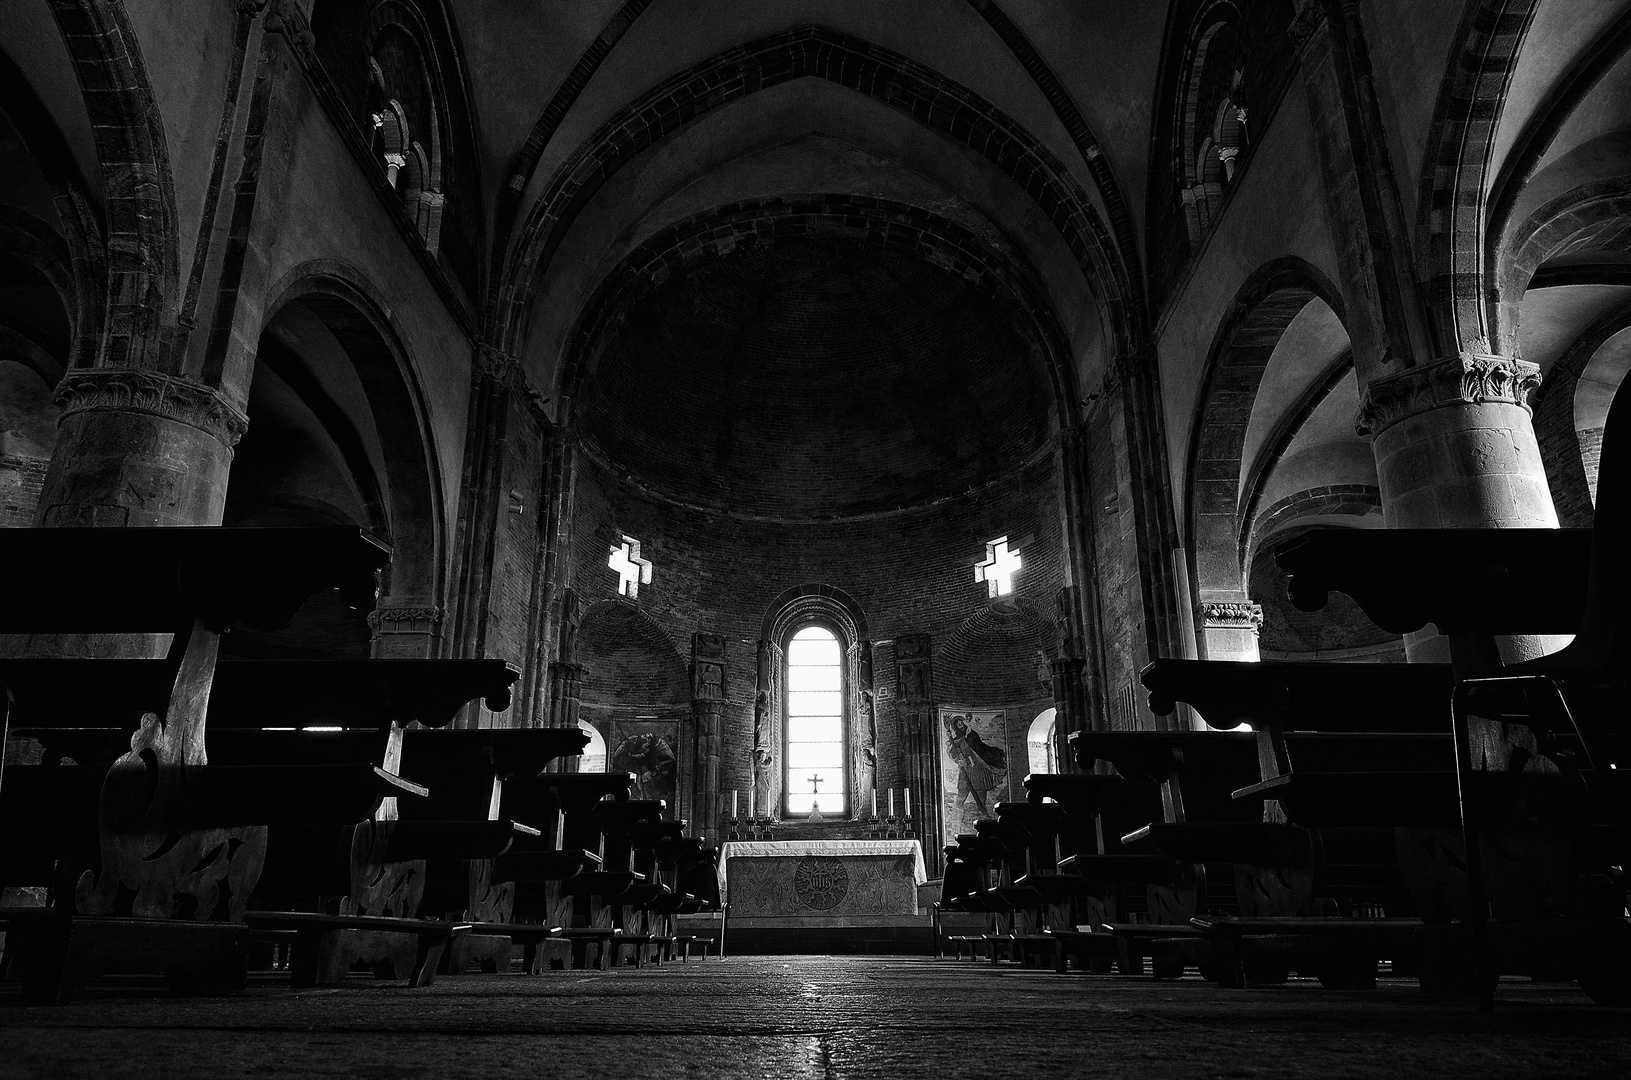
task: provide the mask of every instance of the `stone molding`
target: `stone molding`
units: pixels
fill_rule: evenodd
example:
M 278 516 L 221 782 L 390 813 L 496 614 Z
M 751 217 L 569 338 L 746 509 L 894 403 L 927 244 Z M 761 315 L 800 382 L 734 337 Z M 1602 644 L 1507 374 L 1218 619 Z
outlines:
M 1222 602 L 1202 602 L 1198 608 L 1203 627 L 1207 629 L 1224 629 L 1260 631 L 1264 621 L 1262 605 L 1248 601 L 1226 601 Z
M 227 400 L 218 389 L 180 378 L 149 371 L 126 369 L 85 369 L 69 371 L 57 388 L 54 400 L 65 416 L 82 411 L 111 411 L 143 413 L 185 424 L 203 431 L 230 448 L 237 444 L 249 426 L 247 416 Z
M 1358 435 L 1373 436 L 1404 419 L 1447 405 L 1499 403 L 1513 404 L 1530 411 L 1528 395 L 1540 385 L 1539 365 L 1519 359 L 1469 352 L 1375 379 L 1365 388 L 1355 425 Z
M 373 633 L 431 633 L 444 619 L 445 613 L 442 608 L 430 606 L 412 606 L 392 607 L 377 607 L 365 620 Z
M 1304 52 L 1313 36 L 1325 22 L 1326 16 L 1324 5 L 1320 0 L 1298 0 L 1294 17 L 1286 29 L 1291 42 L 1298 53 Z

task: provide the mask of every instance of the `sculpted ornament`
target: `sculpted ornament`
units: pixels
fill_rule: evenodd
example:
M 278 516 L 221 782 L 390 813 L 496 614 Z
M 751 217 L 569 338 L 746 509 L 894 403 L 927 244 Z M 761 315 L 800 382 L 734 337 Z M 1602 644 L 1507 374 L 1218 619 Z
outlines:
M 226 399 L 217 388 L 156 372 L 127 369 L 90 369 L 70 371 L 59 385 L 54 400 L 66 416 L 77 412 L 102 410 L 142 413 L 192 426 L 212 436 L 229 448 L 238 443 L 248 426 L 247 416 Z
M 1260 630 L 1264 621 L 1263 609 L 1259 604 L 1248 601 L 1231 601 L 1227 602 L 1203 602 L 1200 606 L 1203 625 L 1208 628 L 1248 629 L 1256 632 Z
M 1529 411 L 1528 397 L 1541 383 L 1538 364 L 1517 359 L 1470 352 L 1375 379 L 1365 389 L 1355 427 L 1358 434 L 1371 437 L 1403 419 L 1446 405 L 1500 403 L 1515 404 Z

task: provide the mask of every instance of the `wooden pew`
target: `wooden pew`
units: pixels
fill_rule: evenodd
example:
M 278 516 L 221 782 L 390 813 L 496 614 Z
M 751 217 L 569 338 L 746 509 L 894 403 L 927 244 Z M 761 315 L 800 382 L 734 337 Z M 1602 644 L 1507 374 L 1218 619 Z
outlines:
M 613 930 L 604 895 L 585 887 L 593 878 L 578 882 L 579 875 L 601 872 L 607 844 L 602 819 L 590 811 L 604 800 L 627 804 L 636 778 L 628 773 L 571 774 L 551 773 L 531 778 L 513 778 L 504 785 L 501 808 L 503 815 L 539 822 L 544 828 L 539 838 L 522 838 L 494 864 L 494 880 L 511 884 L 514 889 L 514 918 L 525 923 L 540 923 L 560 928 L 573 945 L 572 966 L 605 966 Z
M 300 770 L 284 766 L 211 766 L 204 752 L 205 712 L 222 632 L 232 623 L 270 631 L 284 625 L 314 592 L 337 586 L 348 601 L 366 604 L 374 593 L 374 572 L 388 560 L 389 548 L 356 529 L 0 529 L 0 553 L 10 564 L 38 567 L 39 573 L 8 579 L 0 603 L 0 634 L 172 634 L 163 700 L 147 700 L 127 750 L 111 764 L 99 791 L 97 865 L 80 875 L 71 911 L 62 903 L 49 919 L 0 913 L 31 955 L 23 987 L 31 1001 L 60 1002 L 97 971 L 162 970 L 189 989 L 230 989 L 243 984 L 248 932 L 240 918 L 264 859 L 267 820 L 301 814 Z M 118 575 L 85 575 L 74 570 L 87 565 L 118 565 Z M 361 780 L 374 789 L 390 783 L 371 771 Z M 0 822 L 0 843 L 15 829 Z
M 1465 925 L 1434 934 L 1437 955 L 1449 959 L 1470 944 L 1472 981 L 1484 1011 L 1493 1010 L 1495 977 L 1539 959 L 1557 968 L 1560 957 L 1595 1000 L 1631 1005 L 1631 927 L 1626 921 L 1627 884 L 1616 873 L 1631 852 L 1625 787 L 1611 768 L 1625 752 L 1623 723 L 1630 652 L 1623 624 L 1631 589 L 1623 554 L 1631 534 L 1631 394 L 1617 394 L 1605 425 L 1593 529 L 1316 531 L 1281 549 L 1275 557 L 1288 574 L 1292 600 L 1305 610 L 1318 610 L 1331 590 L 1346 592 L 1383 628 L 1406 634 L 1431 623 L 1447 637 L 1458 683 L 1452 699 L 1452 729 L 1462 810 L 1460 857 L 1466 868 L 1464 898 L 1455 911 Z M 1576 639 L 1562 651 L 1502 671 L 1496 634 L 1572 634 Z
M 1028 800 L 1036 804 L 1050 798 L 1064 808 L 1055 871 L 1032 871 L 1025 880 L 1047 895 L 1069 899 L 1071 932 L 1056 929 L 1064 938 L 1064 951 L 1085 958 L 1090 971 L 1100 968 L 1106 955 L 1106 935 L 1113 942 L 1115 961 L 1123 974 L 1141 974 L 1145 956 L 1154 957 L 1157 977 L 1178 977 L 1183 969 L 1182 951 L 1167 944 L 1175 937 L 1191 937 L 1187 906 L 1175 905 L 1172 892 L 1187 885 L 1192 892 L 1196 868 L 1164 855 L 1125 849 L 1121 838 L 1162 814 L 1160 786 L 1152 781 L 1134 781 L 1111 775 L 1082 773 L 1078 774 L 1030 774 L 1025 781 Z M 1176 906 L 1181 906 L 1176 924 L 1168 923 Z

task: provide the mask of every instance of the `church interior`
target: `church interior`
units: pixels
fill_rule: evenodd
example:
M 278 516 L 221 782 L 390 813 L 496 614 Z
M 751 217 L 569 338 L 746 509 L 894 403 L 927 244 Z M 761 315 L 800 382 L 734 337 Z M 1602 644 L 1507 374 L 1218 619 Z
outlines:
M 1046 1070 L 1156 1076 L 1631 1075 L 1631 708 L 1631 397 L 1615 396 L 1631 362 L 1631 1 L 1568 0 L 6 0 L 0 28 L 0 1074 L 582 1075 L 1019 1076 Z

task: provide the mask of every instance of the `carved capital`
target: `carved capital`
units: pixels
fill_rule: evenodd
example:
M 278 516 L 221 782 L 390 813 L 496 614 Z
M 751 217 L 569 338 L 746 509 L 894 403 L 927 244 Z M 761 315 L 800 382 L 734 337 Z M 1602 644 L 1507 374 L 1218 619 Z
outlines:
M 445 614 L 442 608 L 430 606 L 403 606 L 399 607 L 378 607 L 366 617 L 367 625 L 375 634 L 388 633 L 408 633 L 431 634 L 438 633 Z
M 70 371 L 59 385 L 54 399 L 65 415 L 88 411 L 116 411 L 148 414 L 192 426 L 212 436 L 229 448 L 238 443 L 248 426 L 247 416 L 226 399 L 218 389 L 183 379 L 154 372 L 129 369 L 87 369 Z
M 1468 352 L 1373 380 L 1365 389 L 1355 427 L 1359 435 L 1374 436 L 1399 421 L 1446 405 L 1500 403 L 1518 405 L 1529 411 L 1528 395 L 1541 384 L 1538 364 L 1511 358 Z
M 1263 624 L 1264 617 L 1261 605 L 1248 601 L 1226 601 L 1222 602 L 1203 602 L 1198 606 L 1203 627 L 1207 628 L 1247 630 L 1258 632 Z

